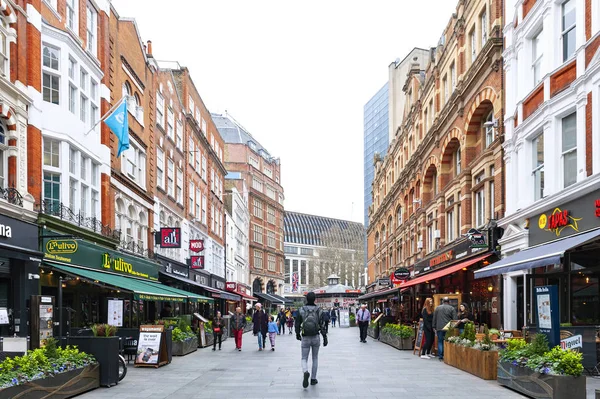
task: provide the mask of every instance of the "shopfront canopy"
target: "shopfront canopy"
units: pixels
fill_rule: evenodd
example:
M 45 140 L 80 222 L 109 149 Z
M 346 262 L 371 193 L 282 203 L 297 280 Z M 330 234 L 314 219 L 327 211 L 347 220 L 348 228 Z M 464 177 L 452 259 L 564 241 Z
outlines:
M 475 272 L 475 279 L 484 278 L 514 271 L 529 269 L 556 264 L 559 264 L 565 252 L 600 237 L 600 229 L 596 229 L 588 232 L 543 244 L 518 252 Z
M 275 294 L 268 294 L 273 297 L 281 301 L 286 305 L 293 305 L 293 300 L 286 298 L 280 296 Z
M 190 295 L 197 295 L 183 291 L 176 292 L 174 288 L 168 287 L 161 284 L 123 276 L 119 275 L 64 265 L 52 262 L 45 262 L 46 265 L 54 269 L 75 277 L 80 277 L 97 283 L 101 283 L 125 290 L 133 293 L 136 300 L 162 301 L 183 302 L 189 299 L 194 300 Z
M 374 298 L 386 295 L 390 295 L 398 292 L 399 288 L 398 287 L 394 287 L 394 288 L 387 289 L 371 292 L 357 298 L 361 301 L 364 300 Z
M 273 304 L 277 304 L 284 305 L 285 303 L 284 299 L 279 299 L 270 294 L 262 293 L 253 293 L 256 297 L 265 301 L 270 302 Z
M 446 276 L 456 272 L 464 268 L 467 268 L 488 257 L 492 254 L 489 253 L 484 255 L 464 261 L 460 263 L 450 266 L 444 268 L 404 282 L 400 284 L 399 288 L 403 289 L 422 283 Z

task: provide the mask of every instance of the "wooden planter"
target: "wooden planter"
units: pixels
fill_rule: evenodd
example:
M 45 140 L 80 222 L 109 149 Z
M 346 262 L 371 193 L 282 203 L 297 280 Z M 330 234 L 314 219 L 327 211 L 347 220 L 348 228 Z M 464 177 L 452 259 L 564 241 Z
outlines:
M 396 348 L 400 350 L 413 350 L 413 338 L 402 338 L 399 336 L 384 332 L 380 332 L 380 341 Z
M 64 399 L 72 397 L 97 388 L 100 386 L 100 367 L 97 363 L 82 368 L 54 375 L 54 376 L 32 381 L 21 385 L 11 387 L 0 390 L 0 398 L 25 399 Z
M 536 399 L 586 399 L 586 376 L 575 377 L 571 376 L 560 376 L 537 373 L 530 369 L 523 367 L 513 365 L 509 362 L 498 362 L 497 375 L 498 383 L 502 385 Z
M 470 373 L 485 380 L 495 380 L 498 372 L 498 351 L 484 351 L 458 345 L 446 341 L 444 344 L 444 363 Z
M 198 341 L 197 337 L 193 337 L 184 341 L 172 341 L 172 352 L 173 356 L 183 356 L 188 354 L 197 350 L 198 346 Z

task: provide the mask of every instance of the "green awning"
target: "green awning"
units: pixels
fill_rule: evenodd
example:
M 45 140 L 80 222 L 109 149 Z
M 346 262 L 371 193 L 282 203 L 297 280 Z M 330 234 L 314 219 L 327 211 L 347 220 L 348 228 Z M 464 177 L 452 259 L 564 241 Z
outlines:
M 154 285 L 158 286 L 162 289 L 170 291 L 178 295 L 183 295 L 187 297 L 191 302 L 208 303 L 214 303 L 214 299 L 203 296 L 198 294 L 183 290 L 168 286 L 158 283 L 152 282 L 148 282 L 144 281 L 144 284 Z
M 143 281 L 138 279 L 87 269 L 68 266 L 52 262 L 43 262 L 47 265 L 55 269 L 74 276 L 78 276 L 96 282 L 101 282 L 125 290 L 133 292 L 135 300 L 160 301 L 183 302 L 189 297 L 175 292 L 170 288 L 157 283 Z

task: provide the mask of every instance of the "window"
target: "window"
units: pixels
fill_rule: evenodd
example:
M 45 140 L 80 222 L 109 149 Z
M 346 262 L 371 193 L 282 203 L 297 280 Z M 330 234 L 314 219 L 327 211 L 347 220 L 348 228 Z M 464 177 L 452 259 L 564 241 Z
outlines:
M 423 118 L 424 128 L 425 132 L 427 132 L 429 127 L 428 124 L 429 120 L 428 115 L 428 110 L 426 109 L 425 108 Z
M 456 67 L 454 62 L 453 62 L 450 67 L 450 76 L 451 82 L 450 82 L 452 91 L 453 93 L 455 89 L 457 84 Z
M 158 125 L 164 127 L 164 110 L 165 106 L 164 99 L 160 92 L 157 92 L 156 104 L 157 112 L 156 120 Z
M 189 202 L 188 210 L 189 214 L 192 214 L 198 217 L 198 212 L 194 213 L 195 207 L 194 208 L 195 202 L 194 197 L 195 191 L 195 187 L 193 182 L 189 182 L 188 192 Z
M 81 95 L 80 102 L 80 120 L 85 123 L 86 123 L 87 119 L 88 99 L 83 95 Z
M 447 239 L 446 241 L 449 242 L 453 241 L 455 237 L 454 232 L 455 234 L 454 215 L 453 204 L 453 200 L 452 198 L 448 200 L 448 204 L 447 206 L 449 210 L 446 214 Z
M 177 202 L 181 204 L 183 204 L 183 170 L 179 168 L 177 170 L 177 197 Z
M 485 224 L 485 198 L 484 189 L 482 188 L 475 193 L 475 218 L 476 216 L 475 224 L 478 228 Z
M 174 177 L 175 171 L 174 164 L 173 160 L 169 159 L 168 158 L 167 183 L 167 194 L 174 198 L 174 183 L 175 175 Z
M 72 58 L 69 58 L 68 62 L 69 62 L 68 70 L 68 74 L 69 78 L 75 81 L 75 77 L 76 63 Z
M 480 18 L 481 24 L 481 45 L 482 49 L 483 47 L 487 41 L 488 35 L 488 27 L 487 14 L 485 10 L 481 14 Z
M 274 255 L 269 254 L 268 257 L 268 270 L 271 271 L 275 271 L 276 269 L 276 259 Z
M 125 97 L 131 96 L 132 90 L 131 92 L 131 87 L 129 83 L 130 82 L 124 82 L 122 86 L 122 96 Z
M 183 125 L 181 120 L 177 120 L 176 135 L 176 145 L 178 149 L 183 149 Z
M 274 200 L 276 200 L 276 192 L 274 188 L 269 185 L 267 185 L 266 188 L 266 193 L 268 197 Z
M 249 159 L 249 164 L 254 167 L 254 168 L 259 169 L 260 167 L 258 159 L 252 156 L 250 156 Z
M 455 155 L 455 170 L 456 174 L 454 175 L 458 176 L 461 172 L 461 157 L 462 159 L 461 153 L 461 149 L 460 147 L 456 150 Z
M 44 201 L 47 203 L 45 204 L 50 206 L 56 210 L 59 206 L 60 202 L 60 191 L 61 178 L 60 174 L 47 172 L 44 172 Z
M 145 189 L 146 177 L 146 155 L 134 139 L 130 138 L 130 147 L 128 151 L 124 151 L 121 157 L 121 172 L 127 175 L 132 180 L 141 187 Z
M 85 217 L 87 217 L 88 211 L 87 207 L 88 203 L 88 196 L 89 188 L 86 186 L 82 185 L 81 188 L 82 192 L 81 193 L 80 213 Z
M 97 94 L 98 96 L 98 83 L 96 82 L 92 79 L 90 79 L 90 96 L 92 101 L 96 102 L 98 99 Z
M 90 115 L 90 125 L 93 126 L 91 127 L 96 126 L 98 114 L 98 107 L 92 104 L 91 106 Z
M 77 193 L 77 189 L 78 183 L 77 185 L 77 180 L 73 179 L 69 179 L 70 184 L 69 185 L 69 207 L 75 214 L 76 206 Z
M 573 184 L 577 181 L 577 138 L 576 113 L 574 113 L 562 119 L 562 147 L 563 169 L 563 173 L 564 187 L 567 187 Z
M 267 206 L 267 219 L 268 223 L 275 224 L 276 224 L 276 219 L 275 210 L 273 207 L 269 206 Z
M 72 175 L 76 173 L 77 153 L 76 149 L 72 147 L 70 147 L 69 156 L 69 171 Z
M 256 250 L 254 250 L 254 267 L 260 269 L 264 268 L 263 267 L 263 255 L 262 251 Z
M 194 156 L 198 156 L 196 150 L 194 149 L 195 147 L 195 145 L 193 140 L 190 136 L 188 144 L 188 160 L 189 164 L 193 166 L 194 164 Z
M 397 212 L 397 227 L 401 225 L 403 221 L 402 207 L 398 207 Z
M 276 247 L 276 243 L 275 232 L 271 231 L 267 231 L 267 245 L 270 247 L 274 248 Z
M 540 30 L 535 37 L 531 40 L 532 48 L 532 64 L 533 78 L 534 86 L 538 84 L 542 79 L 542 72 L 543 48 L 543 30 Z
M 188 98 L 188 109 L 189 113 L 193 115 L 195 107 L 195 104 L 193 99 L 191 95 Z
M 253 228 L 253 240 L 257 243 L 263 244 L 263 228 L 257 225 L 254 225 Z
M 544 197 L 544 138 L 543 133 L 538 136 L 532 141 L 532 165 L 533 169 L 532 172 L 534 183 L 534 200 L 538 200 Z
M 43 51 L 43 66 L 52 70 L 59 71 L 59 61 L 60 55 L 59 50 L 52 47 L 46 46 L 44 44 Z
M 165 189 L 164 188 L 164 152 L 161 148 L 157 148 L 157 183 L 158 187 Z
M 490 219 L 495 219 L 495 170 L 494 166 L 490 166 L 490 177 L 491 179 L 489 183 L 489 207 Z
M 253 212 L 254 216 L 255 216 L 262 219 L 263 215 L 263 210 L 262 203 L 259 201 L 261 200 L 254 199 L 253 208 Z
M 442 103 L 444 104 L 448 101 L 449 95 L 449 89 L 447 80 L 447 76 L 444 76 L 442 83 L 444 92 L 443 93 L 443 99 Z
M 59 105 L 59 85 L 60 77 L 44 72 L 43 75 L 43 100 L 54 104 Z
M 270 168 L 264 167 L 263 170 L 264 174 L 270 178 L 272 179 L 273 177 L 273 170 Z
M 215 171 L 211 166 L 211 190 L 214 194 L 215 190 Z
M 256 190 L 263 192 L 263 182 L 255 177 L 253 177 L 252 183 L 252 187 Z
M 475 28 L 473 28 L 469 35 L 470 49 L 470 60 L 471 64 L 474 62 L 477 56 L 477 50 L 476 39 Z
M 99 184 L 99 165 L 92 162 L 92 177 L 91 184 L 95 186 L 98 186 Z
M 44 165 L 47 166 L 56 167 L 56 168 L 60 167 L 59 162 L 59 154 L 60 142 L 56 140 L 48 138 L 44 138 L 43 143 L 44 141 Z
M 575 0 L 567 0 L 561 5 L 562 27 L 562 38 L 563 58 L 563 62 L 568 60 L 575 53 L 576 47 L 576 11 Z
M 202 195 L 202 220 L 201 218 L 202 223 L 206 225 L 207 223 L 207 197 L 204 195 Z
M 81 179 L 85 181 L 87 178 L 87 164 L 88 160 L 86 157 L 82 155 L 81 157 L 80 172 Z
M 201 175 L 202 178 L 205 182 L 207 179 L 207 160 L 204 154 L 202 154 L 202 158 Z
M 92 8 L 92 6 L 88 3 L 87 10 L 87 50 L 95 56 L 96 54 L 96 36 L 97 14 L 96 10 Z
M 196 203 L 195 216 L 196 218 L 200 218 L 201 217 L 202 197 L 200 189 L 197 188 L 196 191 Z
M 87 91 L 88 73 L 84 70 L 81 67 L 80 72 L 80 89 L 83 91 Z
M 485 137 L 485 146 L 486 148 L 490 146 L 494 140 L 494 127 L 493 112 L 490 112 L 484 120 L 483 128 Z
M 91 217 L 96 218 L 99 216 L 98 213 L 99 198 L 99 194 L 97 191 L 93 190 L 91 192 Z
M 167 112 L 167 134 L 170 139 L 171 137 L 171 140 L 175 141 L 174 128 L 174 113 L 172 109 L 173 108 L 168 107 Z
M 434 241 L 433 234 L 433 226 L 432 224 L 427 226 L 427 251 L 428 253 L 433 251 L 434 245 L 433 246 Z

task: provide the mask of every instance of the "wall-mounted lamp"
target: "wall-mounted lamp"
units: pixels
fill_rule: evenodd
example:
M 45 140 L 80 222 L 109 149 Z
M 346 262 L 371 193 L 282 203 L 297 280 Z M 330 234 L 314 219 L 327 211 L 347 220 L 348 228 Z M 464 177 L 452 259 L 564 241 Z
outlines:
M 492 292 L 493 290 L 493 285 L 490 283 L 489 283 L 487 288 L 489 292 Z
M 499 126 L 498 120 L 496 119 L 491 120 L 493 121 L 488 121 L 483 124 L 484 127 L 487 128 L 493 128 L 495 131 L 495 135 L 496 137 L 500 137 Z

